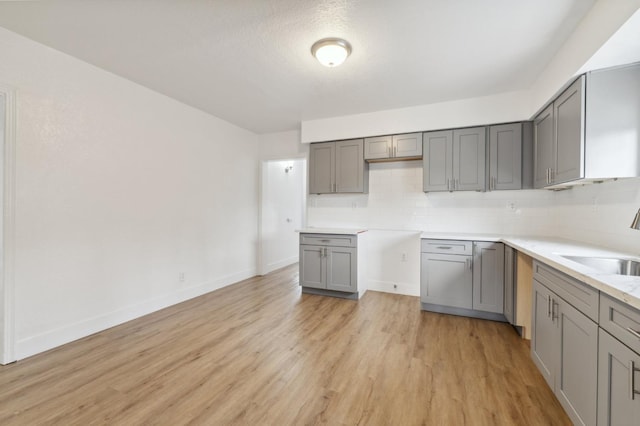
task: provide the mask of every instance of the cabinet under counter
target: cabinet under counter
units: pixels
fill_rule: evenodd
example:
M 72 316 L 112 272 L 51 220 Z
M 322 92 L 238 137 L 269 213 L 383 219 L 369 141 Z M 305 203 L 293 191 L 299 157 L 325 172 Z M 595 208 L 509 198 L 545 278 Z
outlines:
M 365 278 L 366 264 L 366 248 L 367 233 L 363 230 L 354 230 L 342 231 L 333 228 L 329 233 L 318 230 L 311 232 L 300 232 L 299 258 L 299 283 L 302 289 L 302 293 L 337 297 L 356 300 L 363 296 L 367 290 L 367 283 Z

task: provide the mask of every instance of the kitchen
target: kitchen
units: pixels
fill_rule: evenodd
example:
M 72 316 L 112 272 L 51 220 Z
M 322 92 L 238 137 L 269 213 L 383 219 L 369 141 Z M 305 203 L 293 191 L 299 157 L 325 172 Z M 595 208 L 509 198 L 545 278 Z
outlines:
M 264 159 L 306 157 L 310 142 L 528 120 L 576 72 L 611 34 L 598 33 L 594 28 L 604 28 L 608 18 L 621 27 L 633 11 L 607 7 L 607 2 L 599 2 L 566 47 L 550 60 L 548 71 L 530 90 L 472 97 L 420 106 L 302 121 L 301 129 L 257 135 L 187 108 L 125 80 L 2 29 L 2 51 L 14 64 L 2 69 L 0 80 L 18 87 L 18 212 L 16 275 L 16 358 L 22 359 L 95 332 L 255 275 L 258 200 L 256 161 Z M 381 260 L 371 268 L 372 289 L 419 296 L 420 232 L 463 232 L 517 235 L 560 236 L 639 254 L 638 235 L 628 227 L 640 203 L 636 179 L 622 180 L 557 192 L 540 190 L 493 192 L 423 193 L 422 166 L 419 161 L 370 164 L 368 195 L 308 195 L 306 225 L 317 227 L 364 227 L 372 230 L 374 256 Z M 203 188 L 202 182 L 231 182 L 237 184 L 234 190 L 216 192 Z M 237 142 L 210 148 L 204 134 Z M 577 52 L 570 43 L 585 43 L 589 54 Z M 154 128 L 155 122 L 189 124 Z M 178 138 L 187 144 L 182 150 L 173 146 Z M 584 42 L 584 32 L 601 38 Z M 146 110 L 153 111 L 154 118 L 139 114 Z M 40 70 L 39 63 L 47 63 L 49 70 Z M 147 156 L 150 149 L 158 150 L 155 156 Z M 104 166 L 105 162 L 118 165 L 112 169 Z M 143 140 L 158 141 L 151 146 Z

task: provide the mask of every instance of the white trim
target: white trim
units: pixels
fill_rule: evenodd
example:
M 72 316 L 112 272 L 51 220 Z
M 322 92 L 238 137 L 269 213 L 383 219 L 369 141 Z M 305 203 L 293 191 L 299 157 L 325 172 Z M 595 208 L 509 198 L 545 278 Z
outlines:
M 0 217 L 0 242 L 2 243 L 0 260 L 1 264 L 0 285 L 0 314 L 3 318 L 4 327 L 0 344 L 0 364 L 7 364 L 16 360 L 15 351 L 15 321 L 14 288 L 15 206 L 15 157 L 16 135 L 16 98 L 14 89 L 0 84 L 0 92 L 5 96 L 5 123 L 4 146 L 0 148 L 2 155 L 3 172 L 0 178 L 0 198 L 3 202 L 3 213 Z
M 45 351 L 107 329 L 199 296 L 255 276 L 257 271 L 250 269 L 221 277 L 213 281 L 182 289 L 132 305 L 61 327 L 17 341 L 16 350 L 17 359 L 22 359 Z
M 265 265 L 264 269 L 261 275 L 265 275 L 276 270 L 290 265 L 298 262 L 298 256 L 295 256 L 285 259 Z

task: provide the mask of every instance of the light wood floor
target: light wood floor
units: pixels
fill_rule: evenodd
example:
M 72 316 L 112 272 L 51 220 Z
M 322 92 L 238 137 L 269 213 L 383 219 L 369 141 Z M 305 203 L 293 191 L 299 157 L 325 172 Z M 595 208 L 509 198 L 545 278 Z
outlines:
M 207 424 L 286 425 L 290 424 L 435 425 L 534 425 L 571 424 L 531 361 L 528 347 L 508 325 L 419 311 L 419 298 L 370 292 L 358 302 L 300 294 L 296 265 L 260 278 L 250 279 L 14 364 L 0 367 L 0 425 L 75 424 Z

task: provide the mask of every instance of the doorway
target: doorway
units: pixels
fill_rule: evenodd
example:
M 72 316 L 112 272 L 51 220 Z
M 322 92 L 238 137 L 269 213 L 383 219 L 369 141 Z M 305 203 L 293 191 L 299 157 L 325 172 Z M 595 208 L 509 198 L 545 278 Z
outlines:
M 261 185 L 260 224 L 259 228 L 260 240 L 258 258 L 259 273 L 263 275 L 282 267 L 298 262 L 298 233 L 294 232 L 305 224 L 306 206 L 306 158 L 301 158 L 294 159 L 264 160 L 261 165 Z

